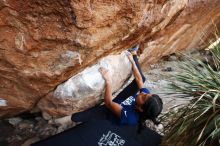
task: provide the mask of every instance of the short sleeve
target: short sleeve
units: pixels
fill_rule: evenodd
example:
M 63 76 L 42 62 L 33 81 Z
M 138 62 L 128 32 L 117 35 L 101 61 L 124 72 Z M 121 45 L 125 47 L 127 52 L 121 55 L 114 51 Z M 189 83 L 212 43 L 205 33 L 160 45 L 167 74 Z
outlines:
M 141 88 L 140 91 L 140 93 L 143 92 L 147 94 L 151 93 L 150 92 L 149 89 L 145 88 Z
M 121 112 L 121 117 L 120 122 L 121 124 L 125 124 L 134 125 L 138 123 L 138 114 L 129 106 L 123 106 Z

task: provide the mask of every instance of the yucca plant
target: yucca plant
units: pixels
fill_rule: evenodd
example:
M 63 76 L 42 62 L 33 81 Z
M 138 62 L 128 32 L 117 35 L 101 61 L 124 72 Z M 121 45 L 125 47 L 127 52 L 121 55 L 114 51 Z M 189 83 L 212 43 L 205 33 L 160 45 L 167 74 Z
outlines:
M 219 70 L 220 60 L 220 48 L 219 44 L 217 44 L 210 50 L 213 56 L 215 68 L 214 70 L 209 63 L 208 65 L 200 60 L 193 59 L 188 57 L 188 61 L 184 62 L 181 66 L 183 73 L 176 75 L 176 78 L 179 83 L 175 82 L 172 82 L 170 88 L 175 95 L 179 95 L 181 97 L 192 97 L 192 99 L 188 105 L 182 108 L 180 108 L 178 112 L 176 112 L 167 118 L 171 119 L 170 127 L 164 137 L 162 145 L 171 146 L 220 146 L 220 74 Z

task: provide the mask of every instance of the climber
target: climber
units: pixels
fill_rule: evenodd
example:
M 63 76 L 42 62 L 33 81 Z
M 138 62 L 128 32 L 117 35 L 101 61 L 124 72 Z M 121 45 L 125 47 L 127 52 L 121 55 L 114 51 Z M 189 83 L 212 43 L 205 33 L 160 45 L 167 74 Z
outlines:
M 137 59 L 137 52 L 138 46 L 135 46 L 127 52 L 127 56 L 131 63 L 133 72 L 135 79 L 121 92 L 113 99 L 112 95 L 111 86 L 112 86 L 110 77 L 109 76 L 108 70 L 102 67 L 99 70 L 105 80 L 106 86 L 104 101 L 106 105 L 100 104 L 86 110 L 72 115 L 57 119 L 53 122 L 60 123 L 62 127 L 64 125 L 70 125 L 74 122 L 77 123 L 81 123 L 72 128 L 47 139 L 37 142 L 30 146 L 63 146 L 61 145 L 70 146 L 72 145 L 83 146 L 97 145 L 102 146 L 107 145 L 142 146 L 158 146 L 161 142 L 162 136 L 157 133 L 149 128 L 142 125 L 146 119 L 151 119 L 155 124 L 159 124 L 156 119 L 162 110 L 163 105 L 162 101 L 159 96 L 155 94 L 151 94 L 147 88 L 144 88 L 144 84 L 145 78 L 142 73 Z M 123 124 L 125 126 L 120 126 Z M 138 93 L 136 92 L 141 91 Z
M 141 132 L 141 130 L 146 119 L 149 119 L 153 121 L 156 125 L 160 123 L 156 120 L 157 116 L 161 113 L 163 107 L 163 103 L 161 99 L 158 95 L 154 94 L 151 94 L 149 90 L 148 89 L 144 87 L 144 84 L 145 78 L 141 70 L 139 63 L 138 64 L 137 51 L 140 45 L 137 45 L 127 51 L 126 53 L 128 58 L 132 65 L 132 68 L 133 74 L 135 78 L 123 91 L 121 91 L 115 99 L 113 99 L 112 94 L 112 85 L 108 70 L 102 67 L 99 70 L 105 80 L 106 86 L 104 101 L 107 108 L 111 110 L 118 119 L 119 123 L 122 124 L 133 125 L 137 125 L 138 123 L 138 131 Z

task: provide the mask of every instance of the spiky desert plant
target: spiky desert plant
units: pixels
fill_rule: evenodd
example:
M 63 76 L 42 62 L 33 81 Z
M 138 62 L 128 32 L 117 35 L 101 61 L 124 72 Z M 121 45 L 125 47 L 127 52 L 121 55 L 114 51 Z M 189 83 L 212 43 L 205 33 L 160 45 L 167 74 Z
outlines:
M 213 56 L 215 64 L 215 69 L 212 68 L 210 64 L 204 63 L 200 60 L 193 59 L 188 57 L 188 61 L 183 63 L 181 66 L 183 73 L 176 76 L 176 78 L 179 83 L 175 82 L 171 83 L 171 89 L 175 95 L 179 95 L 181 97 L 193 97 L 188 106 L 181 108 L 170 117 L 172 120 L 171 126 L 163 140 L 163 144 L 161 145 L 174 146 L 220 146 L 220 74 L 219 70 L 220 58 L 220 47 L 218 43 L 210 50 Z

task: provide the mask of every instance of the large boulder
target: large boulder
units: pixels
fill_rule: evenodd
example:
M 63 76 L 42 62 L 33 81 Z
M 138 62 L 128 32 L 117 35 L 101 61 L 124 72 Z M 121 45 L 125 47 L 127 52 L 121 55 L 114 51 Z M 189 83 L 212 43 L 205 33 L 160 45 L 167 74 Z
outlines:
M 52 91 L 60 84 L 85 69 L 85 68 L 94 64 L 100 59 L 111 54 L 116 54 L 138 42 L 142 42 L 143 54 L 140 59 L 145 65 L 153 62 L 157 60 L 162 56 L 181 50 L 196 48 L 202 45 L 202 41 L 213 36 L 209 34 L 215 29 L 213 22 L 219 29 L 220 5 L 220 0 L 151 0 L 147 1 L 141 0 L 112 1 L 106 0 L 41 0 L 0 0 L 0 117 L 15 115 L 25 111 L 31 110 L 38 102 L 42 98 L 48 98 Z
M 99 71 L 99 67 L 103 67 L 109 70 L 109 74 L 112 82 L 114 86 L 111 87 L 113 92 L 117 91 L 131 74 L 131 66 L 130 62 L 124 53 L 123 53 L 119 55 L 112 55 L 105 57 L 96 64 L 94 66 L 86 68 L 85 70 L 72 77 L 68 80 L 57 87 L 53 92 L 49 93 L 46 97 L 42 98 L 40 102 L 38 103 L 38 107 L 43 111 L 51 115 L 55 116 L 59 116 L 70 115 L 77 112 L 87 109 L 102 101 L 104 94 L 103 95 L 104 87 L 104 80 Z

